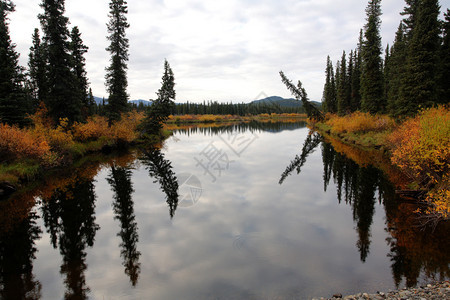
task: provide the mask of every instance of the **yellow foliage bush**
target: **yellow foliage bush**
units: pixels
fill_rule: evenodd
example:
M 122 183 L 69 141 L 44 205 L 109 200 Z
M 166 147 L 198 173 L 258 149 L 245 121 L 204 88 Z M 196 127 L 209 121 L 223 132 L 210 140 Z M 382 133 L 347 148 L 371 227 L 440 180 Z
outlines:
M 40 107 L 35 114 L 29 117 L 32 121 L 33 127 L 28 130 L 31 134 L 37 140 L 42 140 L 46 141 L 52 150 L 59 152 L 64 152 L 68 150 L 74 143 L 68 122 L 67 118 L 60 119 L 59 125 L 54 129 L 51 119 L 47 117 L 47 110 L 42 103 Z
M 332 131 L 339 133 L 365 133 L 371 131 L 378 132 L 391 129 L 395 126 L 395 122 L 389 117 L 385 115 L 372 115 L 368 113 L 356 112 L 349 115 L 343 116 L 342 117 L 335 115 L 327 115 L 327 119 L 326 124 L 332 127 Z
M 417 117 L 407 120 L 396 130 L 388 138 L 393 149 L 392 156 L 392 161 L 401 168 L 409 172 L 412 176 L 422 178 L 428 178 L 432 183 L 436 183 L 449 171 L 450 157 L 450 112 L 446 107 L 442 107 L 428 109 L 421 112 Z
M 450 190 L 449 186 L 450 184 L 447 179 L 447 182 L 442 187 L 436 188 L 430 191 L 427 195 L 425 200 L 429 203 L 434 204 L 429 208 L 427 209 L 427 213 L 430 214 L 438 213 L 441 218 L 448 219 L 450 218 Z
M 103 137 L 112 143 L 123 142 L 131 142 L 137 138 L 137 126 L 144 118 L 144 113 L 132 111 L 128 113 L 122 114 L 121 120 L 114 122 L 109 128 L 107 118 L 100 116 L 89 117 L 86 123 L 74 123 L 72 130 L 73 136 L 77 141 L 81 142 L 97 140 Z
M 1 160 L 10 160 L 26 158 L 34 158 L 43 160 L 46 155 L 50 153 L 50 147 L 45 139 L 37 139 L 31 134 L 25 130 L 20 129 L 16 127 L 4 124 L 0 124 L 0 154 Z
M 130 142 L 134 140 L 138 137 L 137 128 L 138 126 L 144 118 L 144 113 L 140 112 L 133 111 L 122 115 L 121 120 L 117 121 L 112 124 L 111 128 L 107 128 L 108 132 L 108 137 L 112 139 L 115 143 L 126 142 Z
M 86 123 L 74 123 L 72 131 L 74 139 L 81 142 L 88 141 L 96 140 L 103 136 L 107 136 L 109 131 L 108 128 L 108 122 L 106 118 L 101 116 L 92 116 L 94 117 L 89 117 Z
M 428 189 L 433 188 L 428 195 L 428 200 L 433 202 L 437 210 L 443 212 L 447 211 L 447 216 L 450 216 L 449 212 L 450 198 L 450 182 L 449 178 L 450 166 L 450 110 L 444 106 L 423 110 L 419 115 L 412 119 L 406 121 L 390 135 L 388 139 L 393 150 L 391 161 L 398 166 L 422 187 Z

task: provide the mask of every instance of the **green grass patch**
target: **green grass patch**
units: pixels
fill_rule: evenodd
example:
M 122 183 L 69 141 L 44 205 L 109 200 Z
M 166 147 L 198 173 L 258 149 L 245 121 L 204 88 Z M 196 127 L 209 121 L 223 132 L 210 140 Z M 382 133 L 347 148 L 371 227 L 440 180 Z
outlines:
M 18 184 L 21 179 L 25 179 L 30 180 L 35 178 L 40 172 L 40 166 L 38 162 L 33 160 L 25 160 L 9 164 L 0 164 L 0 182 L 8 182 L 12 184 Z

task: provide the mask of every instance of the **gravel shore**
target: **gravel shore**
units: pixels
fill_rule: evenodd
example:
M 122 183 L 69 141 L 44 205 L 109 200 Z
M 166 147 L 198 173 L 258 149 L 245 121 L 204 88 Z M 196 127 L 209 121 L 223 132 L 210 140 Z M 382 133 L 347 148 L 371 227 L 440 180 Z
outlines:
M 378 292 L 375 294 L 361 293 L 354 295 L 343 296 L 340 294 L 336 294 L 331 298 L 313 298 L 313 300 L 320 300 L 331 299 L 335 300 L 339 299 L 352 300 L 368 300 L 366 299 L 375 300 L 381 300 L 385 299 L 394 300 L 409 300 L 446 299 L 450 299 L 450 282 L 448 281 L 438 283 L 434 284 L 428 284 L 428 285 L 415 288 L 405 288 L 401 290 L 386 292 Z

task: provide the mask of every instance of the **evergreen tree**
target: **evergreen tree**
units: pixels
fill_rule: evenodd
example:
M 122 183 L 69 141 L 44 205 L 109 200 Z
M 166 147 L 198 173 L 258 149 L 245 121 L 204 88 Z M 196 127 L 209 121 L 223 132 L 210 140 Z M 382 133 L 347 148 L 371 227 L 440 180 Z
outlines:
M 172 112 L 174 110 L 176 93 L 174 89 L 175 85 L 173 72 L 167 60 L 165 60 L 164 65 L 164 72 L 162 78 L 162 84 L 161 88 L 157 91 L 157 98 L 148 109 L 146 113 L 146 117 L 143 123 L 144 131 L 153 134 L 158 134 L 162 128 L 164 122 L 166 122 L 169 116 Z
M 97 108 L 96 102 L 94 97 L 93 95 L 92 88 L 89 88 L 88 97 L 87 95 L 87 100 L 88 106 L 87 106 L 89 114 L 90 115 L 94 115 L 92 114 L 98 113 Z
M 354 58 L 353 60 L 354 55 L 353 50 L 351 50 L 348 61 L 347 74 L 346 92 L 347 104 L 346 110 L 347 112 L 351 112 L 353 111 L 352 106 L 352 84 L 353 80 L 354 64 Z
M 390 88 L 390 79 L 388 75 L 390 72 L 391 65 L 390 63 L 391 53 L 391 49 L 389 45 L 390 44 L 388 44 L 385 50 L 385 55 L 383 67 L 384 89 L 383 87 L 384 93 L 384 97 L 386 100 L 387 102 L 388 98 L 388 91 Z M 387 104 L 387 108 L 388 110 L 389 105 L 388 101 Z
M 410 40 L 412 37 L 412 33 L 416 23 L 417 15 L 417 11 L 419 4 L 420 0 L 405 0 L 406 5 L 404 8 L 403 12 L 399 13 L 403 16 L 404 16 L 403 21 L 404 25 L 405 39 Z
M 386 105 L 383 95 L 383 77 L 382 70 L 380 25 L 381 8 L 380 6 L 381 0 L 370 0 L 366 9 L 367 19 L 367 23 L 365 26 L 365 38 L 362 49 L 362 63 L 361 86 L 361 107 L 363 111 L 374 113 L 380 113 L 384 112 Z
M 332 113 L 336 113 L 337 111 L 336 98 L 336 91 L 335 80 L 334 76 L 333 65 L 329 56 L 327 58 L 326 77 L 326 81 L 324 86 L 323 99 L 324 111 Z
M 309 118 L 314 119 L 318 121 L 323 121 L 324 117 L 323 113 L 315 106 L 311 103 L 307 95 L 306 91 L 303 87 L 301 81 L 299 80 L 296 86 L 288 79 L 281 70 L 279 73 L 283 83 L 285 84 L 287 88 L 294 96 L 298 100 L 302 102 L 303 107 Z
M 358 47 L 354 52 L 353 61 L 353 67 L 351 83 L 351 94 L 350 99 L 351 97 L 350 103 L 351 111 L 355 111 L 360 109 L 361 103 L 360 85 L 362 60 L 361 56 L 363 36 L 363 30 L 360 31 L 360 36 L 359 40 Z
M 406 61 L 406 71 L 402 79 L 398 109 L 401 115 L 414 115 L 420 107 L 427 107 L 432 105 L 437 102 L 437 88 L 438 54 L 440 46 L 440 40 L 439 36 L 440 30 L 440 25 L 438 20 L 439 12 L 439 5 L 437 0 L 423 0 L 419 2 L 417 9 L 417 16 L 413 30 L 411 39 L 408 44 L 408 49 Z
M 10 0 L 0 0 L 0 123 L 16 124 L 21 125 L 25 124 L 25 118 L 28 108 L 27 97 L 26 97 L 23 85 L 24 81 L 23 74 L 23 70 L 18 64 L 19 55 L 15 50 L 15 46 L 11 41 L 9 30 L 8 14 L 15 11 L 15 6 Z
M 405 75 L 406 53 L 407 48 L 406 46 L 405 25 L 401 22 L 400 23 L 396 35 L 394 43 L 390 50 L 390 54 L 389 59 L 385 64 L 385 74 L 386 80 L 390 83 L 386 91 L 387 98 L 388 112 L 393 116 L 397 116 L 402 112 L 398 109 L 399 103 L 399 91 L 401 83 L 401 78 Z
M 90 105 L 88 97 L 88 82 L 86 69 L 86 65 L 84 55 L 88 52 L 88 47 L 84 45 L 78 27 L 75 26 L 72 30 L 70 35 L 71 39 L 69 46 L 70 52 L 72 57 L 73 71 L 75 78 L 75 92 L 77 95 L 77 97 L 81 99 L 83 105 L 82 112 L 83 120 L 89 115 L 89 109 Z
M 349 98 L 350 94 L 349 87 L 349 80 L 347 70 L 347 63 L 346 54 L 344 50 L 340 63 L 339 72 L 339 79 L 337 82 L 337 103 L 338 113 L 341 115 L 345 114 L 349 109 Z
M 81 120 L 82 99 L 78 95 L 75 83 L 76 79 L 72 70 L 72 59 L 69 48 L 69 41 L 68 18 L 64 16 L 65 8 L 64 0 L 42 0 L 40 6 L 44 9 L 44 13 L 39 15 L 39 17 L 44 35 L 43 40 L 46 49 L 48 92 L 44 101 L 49 110 L 49 112 L 54 121 L 58 122 L 60 118 L 68 118 L 70 122 Z
M 439 96 L 438 101 L 442 103 L 450 103 L 450 9 L 448 9 L 444 16 L 445 18 L 443 24 L 443 40 L 440 53 L 440 57 L 439 88 Z
M 128 13 L 127 2 L 123 0 L 112 0 L 109 4 L 110 11 L 108 15 L 110 19 L 107 25 L 109 36 L 107 37 L 110 42 L 109 46 L 106 50 L 111 53 L 110 66 L 106 68 L 106 86 L 109 94 L 108 103 L 108 114 L 109 122 L 120 119 L 120 113 L 127 111 L 128 95 L 126 90 L 128 85 L 127 78 L 127 67 L 129 42 L 126 36 L 125 31 L 129 26 L 126 15 Z
M 46 57 L 44 45 L 42 45 L 39 33 L 39 29 L 35 28 L 34 32 L 32 36 L 32 45 L 30 49 L 28 67 L 29 84 L 33 101 L 34 108 L 37 108 L 40 102 L 46 99 L 47 88 L 46 85 L 46 64 L 45 57 Z

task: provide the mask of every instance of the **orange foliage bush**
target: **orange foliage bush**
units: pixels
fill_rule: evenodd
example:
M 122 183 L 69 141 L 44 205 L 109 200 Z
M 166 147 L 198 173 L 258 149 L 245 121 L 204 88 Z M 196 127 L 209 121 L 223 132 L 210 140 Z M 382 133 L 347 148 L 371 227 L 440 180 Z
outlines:
M 101 116 L 92 116 L 94 117 L 89 117 L 86 123 L 78 123 L 76 122 L 73 126 L 72 131 L 74 139 L 81 142 L 86 141 L 96 140 L 103 136 L 107 136 L 109 131 L 108 128 L 108 122 L 106 118 Z
M 133 111 L 122 115 L 120 120 L 112 124 L 111 129 L 110 127 L 108 137 L 112 139 L 115 142 L 130 142 L 134 140 L 138 137 L 137 128 L 138 126 L 144 118 L 144 113 L 140 112 Z
M 61 119 L 59 125 L 54 129 L 51 119 L 47 117 L 47 110 L 43 104 L 41 105 L 35 114 L 30 116 L 34 126 L 29 131 L 35 138 L 37 140 L 43 140 L 47 142 L 51 149 L 60 152 L 64 152 L 68 150 L 74 143 L 69 127 L 67 118 Z
M 50 147 L 45 139 L 37 139 L 28 131 L 4 124 L 0 124 L 0 154 L 1 160 L 10 160 L 26 158 L 34 158 L 43 160 L 46 155 L 50 153 Z
M 332 131 L 339 133 L 343 133 L 347 132 L 352 133 L 363 133 L 367 132 L 372 131 L 378 132 L 391 129 L 395 126 L 395 122 L 389 117 L 384 115 L 372 115 L 368 113 L 356 112 L 349 115 L 343 116 L 342 117 L 335 115 L 327 115 L 328 121 L 327 119 L 326 124 L 332 127 Z
M 392 162 L 397 165 L 423 188 L 429 189 L 434 188 L 428 195 L 428 201 L 434 203 L 435 209 L 450 218 L 450 180 L 449 176 L 450 168 L 450 111 L 447 107 L 441 106 L 440 107 L 423 110 L 417 117 L 407 120 L 396 130 L 388 137 L 393 150 L 392 155 Z

